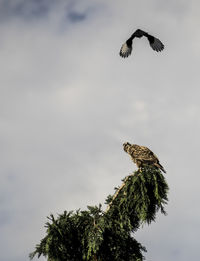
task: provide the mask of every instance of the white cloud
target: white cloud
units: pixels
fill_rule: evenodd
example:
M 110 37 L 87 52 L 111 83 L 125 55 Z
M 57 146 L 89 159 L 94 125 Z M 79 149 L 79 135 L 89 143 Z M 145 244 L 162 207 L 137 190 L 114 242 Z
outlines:
M 147 260 L 188 260 L 188 255 L 192 253 L 191 261 L 197 259 L 197 252 L 194 248 L 196 240 L 196 230 L 200 213 L 196 207 L 199 194 L 197 186 L 198 182 L 199 112 L 199 90 L 198 81 L 199 55 L 198 16 L 196 11 L 199 4 L 195 2 L 159 3 L 155 1 L 142 1 L 135 3 L 131 0 L 125 4 L 120 1 L 93 1 L 92 7 L 89 1 L 64 2 L 50 5 L 48 11 L 44 17 L 25 19 L 19 14 L 12 13 L 1 22 L 0 65 L 1 75 L 0 116 L 1 168 L 2 172 L 0 186 L 1 214 L 0 225 L 2 229 L 0 249 L 2 260 L 9 261 L 27 260 L 28 254 L 44 234 L 45 217 L 50 214 L 84 207 L 89 204 L 103 203 L 106 197 L 125 175 L 129 174 L 135 167 L 122 149 L 122 144 L 125 140 L 150 147 L 159 157 L 167 172 L 167 176 L 171 190 L 167 217 L 160 217 L 156 223 L 146 228 L 136 235 L 148 248 Z M 161 39 L 167 47 L 163 53 L 157 54 L 150 49 L 145 39 L 135 40 L 132 56 L 124 61 L 118 54 L 121 45 L 137 26 L 143 28 Z M 67 15 L 71 12 L 85 16 L 84 20 L 72 24 Z M 187 223 L 188 228 L 186 233 L 190 236 L 184 238 L 183 232 Z M 169 231 L 174 231 L 175 235 L 166 235 Z

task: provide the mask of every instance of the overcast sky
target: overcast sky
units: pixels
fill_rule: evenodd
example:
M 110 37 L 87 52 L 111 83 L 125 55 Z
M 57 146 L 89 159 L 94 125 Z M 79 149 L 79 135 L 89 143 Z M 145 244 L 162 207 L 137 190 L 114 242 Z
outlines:
M 114 192 L 113 188 L 121 184 L 121 179 L 136 169 L 121 145 L 127 141 L 148 147 L 156 153 L 167 172 L 166 177 L 170 187 L 169 200 L 167 207 L 168 216 L 158 215 L 156 222 L 139 230 L 134 237 L 147 248 L 146 261 L 186 261 L 199 259 L 199 238 L 200 216 L 199 200 L 200 194 L 199 186 L 200 178 L 199 171 L 200 95 L 199 84 L 200 52 L 200 2 L 196 0 L 145 0 L 128 0 L 124 1 L 116 0 L 57 0 L 0 0 L 0 169 L 0 261 L 28 261 L 28 255 L 45 234 L 44 225 L 50 213 L 57 214 L 66 210 L 85 209 L 87 205 L 103 204 L 107 195 Z M 122 59 L 119 55 L 119 48 L 137 27 L 145 30 L 157 37 L 165 44 L 165 50 L 161 53 L 153 52 L 146 39 L 135 39 L 132 54 L 128 59 Z

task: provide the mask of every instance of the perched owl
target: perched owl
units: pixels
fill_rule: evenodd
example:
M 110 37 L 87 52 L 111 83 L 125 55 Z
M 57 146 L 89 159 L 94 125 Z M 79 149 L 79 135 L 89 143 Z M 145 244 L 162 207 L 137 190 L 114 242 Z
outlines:
M 160 163 L 156 155 L 149 149 L 147 147 L 141 146 L 134 144 L 131 145 L 131 144 L 127 142 L 123 144 L 124 150 L 126 152 L 130 155 L 134 163 L 136 163 L 137 167 L 140 168 L 144 166 L 145 165 L 149 165 L 154 166 L 159 169 L 161 169 L 165 174 L 166 172 Z
M 159 52 L 163 50 L 164 48 L 164 46 L 162 42 L 158 39 L 151 35 L 146 32 L 143 31 L 139 29 L 137 29 L 131 36 L 122 46 L 119 53 L 121 57 L 125 58 L 129 56 L 131 54 L 132 50 L 132 41 L 135 37 L 140 38 L 143 36 L 147 37 L 148 40 L 150 45 L 153 50 Z

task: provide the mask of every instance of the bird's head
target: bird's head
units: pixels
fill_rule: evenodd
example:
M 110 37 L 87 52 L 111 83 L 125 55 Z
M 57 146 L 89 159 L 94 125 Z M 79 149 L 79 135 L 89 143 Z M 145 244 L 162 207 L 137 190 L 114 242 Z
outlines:
M 123 144 L 124 151 L 127 152 L 129 147 L 131 146 L 131 144 L 127 142 Z

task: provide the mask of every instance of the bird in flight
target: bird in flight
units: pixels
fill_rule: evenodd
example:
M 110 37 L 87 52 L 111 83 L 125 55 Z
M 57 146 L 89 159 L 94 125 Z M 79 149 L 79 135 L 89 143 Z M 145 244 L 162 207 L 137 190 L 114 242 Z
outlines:
M 137 29 L 131 36 L 122 46 L 119 53 L 121 57 L 125 58 L 129 56 L 131 54 L 132 50 L 132 42 L 135 37 L 140 38 L 144 36 L 147 37 L 148 40 L 150 45 L 153 50 L 159 52 L 163 50 L 164 48 L 164 44 L 157 38 L 151 35 L 146 32 L 139 29 Z
M 161 170 L 165 173 L 166 173 L 165 169 L 163 167 L 160 163 L 158 158 L 157 157 L 151 150 L 146 147 L 137 145 L 135 144 L 131 144 L 127 142 L 123 144 L 124 151 L 128 153 L 133 161 L 137 166 L 140 169 L 146 165 L 148 165 L 156 167 L 156 168 Z

